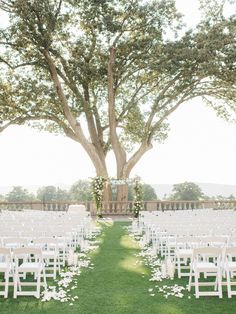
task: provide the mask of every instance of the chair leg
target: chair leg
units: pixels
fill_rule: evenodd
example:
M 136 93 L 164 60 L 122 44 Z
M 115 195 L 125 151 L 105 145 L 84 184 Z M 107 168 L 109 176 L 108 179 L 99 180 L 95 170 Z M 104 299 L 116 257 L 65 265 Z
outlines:
M 53 261 L 53 279 L 56 279 L 57 263 L 57 256 L 54 256 Z
M 41 276 L 41 272 L 40 271 L 36 273 L 37 275 L 37 281 L 36 296 L 38 298 L 40 298 L 40 290 Z
M 219 284 L 218 280 L 218 276 L 217 274 L 215 283 L 214 287 L 214 291 L 217 291 L 217 288 Z
M 60 259 L 60 255 L 59 253 L 57 257 L 57 261 L 58 273 L 60 274 L 61 269 L 61 265 L 59 264 L 61 264 Z
M 199 275 L 197 271 L 195 271 L 195 290 L 196 298 L 199 298 L 199 282 L 198 281 Z
M 44 267 L 42 272 L 43 276 L 44 288 L 46 291 L 47 289 L 47 287 L 46 276 Z
M 222 298 L 223 294 L 222 296 L 222 274 L 220 269 L 218 269 L 217 274 L 216 281 L 217 279 L 218 290 L 219 294 L 219 298 Z
M 178 278 L 181 278 L 181 270 L 180 263 L 180 259 L 179 255 L 177 259 L 178 267 Z
M 190 292 L 191 291 L 192 277 L 192 267 L 190 270 L 189 280 L 188 291 Z
M 17 285 L 18 287 L 18 283 L 19 277 L 18 279 L 18 275 L 17 272 L 14 276 L 14 287 L 13 298 L 17 298 L 17 287 L 18 289 Z
M 5 289 L 4 298 L 7 298 L 8 296 L 9 281 L 9 271 L 6 271 L 5 274 Z
M 228 298 L 231 298 L 232 297 L 231 288 L 231 279 L 229 270 L 227 268 L 226 272 L 227 284 L 227 288 Z

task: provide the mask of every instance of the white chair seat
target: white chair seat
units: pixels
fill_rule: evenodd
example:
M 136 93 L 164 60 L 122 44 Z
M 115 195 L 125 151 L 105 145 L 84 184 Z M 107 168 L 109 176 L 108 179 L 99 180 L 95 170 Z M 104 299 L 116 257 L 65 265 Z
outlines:
M 42 251 L 42 254 L 43 258 L 53 258 L 57 256 L 58 254 L 54 251 L 49 251 L 45 250 L 47 251 Z
M 206 271 L 206 272 L 210 271 L 214 272 L 217 271 L 218 268 L 217 267 L 214 263 L 210 262 L 199 262 L 197 263 L 193 266 L 194 271 L 195 270 L 198 270 L 199 272 Z
M 5 262 L 0 262 L 0 272 L 3 271 L 5 271 L 8 267 L 9 269 L 9 264 Z
M 25 262 L 23 263 L 18 267 L 19 271 L 27 271 L 42 270 L 44 266 L 43 265 L 42 263 L 29 262 Z
M 236 262 L 229 262 L 227 263 L 228 265 L 229 270 L 231 270 L 235 269 L 236 271 Z
M 176 250 L 176 255 L 179 256 L 187 257 L 191 257 L 192 255 L 193 250 L 191 249 L 178 249 L 180 250 Z

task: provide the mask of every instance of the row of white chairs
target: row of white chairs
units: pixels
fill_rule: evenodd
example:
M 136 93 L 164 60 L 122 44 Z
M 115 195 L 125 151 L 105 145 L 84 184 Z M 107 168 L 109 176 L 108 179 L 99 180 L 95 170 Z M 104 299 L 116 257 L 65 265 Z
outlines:
M 221 299 L 223 295 L 222 290 L 222 286 L 225 285 L 227 286 L 227 290 L 228 298 L 232 298 L 232 295 L 236 295 L 236 290 L 231 289 L 236 283 L 233 278 L 236 274 L 236 247 L 225 248 L 207 247 L 203 248 L 195 248 L 192 253 L 190 265 L 189 284 L 189 291 L 191 291 L 191 287 L 194 286 L 196 298 L 198 298 L 201 296 L 217 296 Z M 216 281 L 205 281 L 206 278 L 214 276 Z M 200 291 L 200 287 L 209 287 L 212 286 L 211 291 L 205 289 Z M 202 281 L 200 279 L 201 274 L 205 279 Z M 224 277 L 226 277 L 226 281 L 222 281 Z
M 2 248 L 1 246 L 0 251 L 1 260 L 0 263 L 0 271 L 4 276 L 4 281 L 0 283 L 4 287 L 4 291 L 0 291 L 0 295 L 3 295 L 6 299 L 8 296 L 9 285 L 14 285 L 13 297 L 17 299 L 17 296 L 34 296 L 39 299 L 40 295 L 40 290 L 42 284 L 44 285 L 44 289 L 47 289 L 46 277 L 45 268 L 45 261 L 42 253 L 42 249 L 29 247 L 16 248 L 12 250 L 9 248 Z M 34 275 L 35 282 L 31 279 L 27 281 L 27 276 L 29 273 Z M 36 290 L 32 290 L 32 286 L 36 286 Z M 26 290 L 22 288 L 29 287 L 30 289 Z M 10 280 L 11 276 L 13 278 L 12 283 Z M 24 281 L 20 280 L 24 278 Z
M 4 291 L 0 292 L 4 297 L 8 297 L 8 289 L 9 285 L 14 285 L 14 290 L 13 294 L 15 298 L 19 295 L 32 295 L 38 298 L 40 294 L 40 287 L 42 283 L 46 288 L 46 278 L 51 276 L 54 280 L 57 274 L 62 266 L 64 266 L 66 261 L 79 245 L 82 250 L 86 249 L 87 240 L 93 233 L 98 231 L 92 221 L 90 214 L 80 205 L 72 205 L 67 212 L 53 212 L 29 210 L 17 211 L 4 211 L 0 212 L 0 270 L 3 274 L 5 279 L 0 285 L 6 286 Z M 22 282 L 22 278 L 26 279 L 26 273 L 34 273 L 36 291 L 24 291 L 23 287 L 32 284 L 32 282 Z M 12 282 L 8 279 L 12 277 Z
M 57 237 L 66 239 L 69 246 L 84 246 L 84 238 L 90 237 L 94 229 L 91 218 L 89 213 L 85 211 L 69 212 L 58 212 L 32 211 L 27 210 L 20 212 L 3 211 L 0 215 L 0 238 L 13 237 L 29 238 L 29 239 L 37 237 Z
M 199 278 L 202 268 L 198 268 L 200 264 L 196 264 L 197 257 L 199 262 L 214 264 L 201 264 L 203 266 L 212 266 L 212 270 L 204 271 L 204 277 L 210 274 L 216 276 L 217 280 L 214 284 L 217 294 L 213 291 L 209 291 L 209 295 L 217 295 L 222 297 L 221 278 L 223 274 L 228 274 L 227 279 L 228 295 L 230 298 L 232 294 L 230 279 L 234 274 L 233 267 L 236 269 L 236 258 L 232 257 L 233 252 L 236 246 L 236 212 L 231 210 L 224 211 L 207 209 L 207 210 L 171 211 L 163 212 L 141 212 L 138 221 L 133 224 L 133 231 L 138 234 L 143 236 L 144 243 L 151 243 L 155 254 L 160 254 L 162 258 L 171 260 L 177 267 L 178 278 L 185 276 L 190 277 L 189 287 L 191 287 L 193 274 L 195 278 L 195 283 L 196 297 L 208 294 L 204 290 L 202 295 L 199 291 Z M 216 273 L 217 256 L 213 256 L 211 262 L 208 257 L 214 252 L 221 260 Z M 231 249 L 231 265 L 228 260 L 229 256 L 228 253 Z M 199 259 L 201 252 L 204 253 L 202 259 Z M 222 250 L 226 252 L 223 259 Z M 203 285 L 209 285 L 209 283 L 203 283 Z M 233 266 L 231 271 L 229 265 Z
M 139 218 L 139 227 L 146 232 L 156 229 L 163 232 L 171 233 L 175 233 L 179 235 L 195 235 L 207 233 L 208 234 L 231 234 L 235 233 L 236 229 L 236 211 L 227 211 L 211 210 L 206 210 L 180 211 L 158 212 L 141 212 Z
M 72 248 L 68 246 L 64 238 L 48 237 L 43 237 L 31 239 L 27 238 L 15 238 L 9 237 L 11 238 L 5 238 L 1 239 L 3 244 L 0 244 L 0 247 L 5 248 L 11 249 L 12 251 L 17 248 L 41 248 L 43 257 L 45 264 L 47 272 L 47 277 L 53 277 L 53 279 L 56 279 L 57 272 L 60 272 L 60 268 L 64 266 L 70 251 Z

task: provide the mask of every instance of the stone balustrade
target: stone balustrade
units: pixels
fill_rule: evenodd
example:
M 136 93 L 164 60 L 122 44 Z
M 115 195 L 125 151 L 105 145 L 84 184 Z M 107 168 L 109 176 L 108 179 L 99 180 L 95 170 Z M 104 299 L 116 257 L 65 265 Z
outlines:
M 236 200 L 228 201 L 217 200 L 207 201 L 161 201 L 143 201 L 143 210 L 151 211 L 182 210 L 186 210 L 205 209 L 209 208 L 218 209 L 232 209 L 236 210 Z M 29 209 L 36 210 L 59 211 L 63 211 L 67 210 L 69 205 L 74 204 L 83 204 L 86 206 L 87 210 L 91 212 L 91 216 L 96 214 L 96 210 L 95 206 L 93 202 L 80 202 L 62 201 L 42 202 L 36 201 L 38 202 L 0 202 L 0 210 L 18 210 Z M 103 202 L 102 215 L 132 215 L 133 202 L 118 202 L 112 201 L 110 202 Z

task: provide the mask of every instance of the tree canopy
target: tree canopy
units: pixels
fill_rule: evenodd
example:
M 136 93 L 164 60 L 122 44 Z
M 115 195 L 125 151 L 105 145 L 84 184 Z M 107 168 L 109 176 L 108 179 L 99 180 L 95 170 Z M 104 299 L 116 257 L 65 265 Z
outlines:
M 182 201 L 197 201 L 202 200 L 206 197 L 205 196 L 201 189 L 197 184 L 190 182 L 185 182 L 183 183 L 175 184 L 173 187 L 172 191 L 173 193 L 169 198 L 173 200 Z
M 152 201 L 157 200 L 157 196 L 155 190 L 151 185 L 145 183 L 141 185 L 142 191 L 142 200 L 145 201 Z M 134 189 L 132 185 L 130 185 L 128 191 L 128 199 L 129 201 L 133 201 L 134 199 Z
M 93 199 L 92 194 L 91 182 L 90 182 L 87 180 L 78 180 L 78 181 L 74 183 L 71 187 L 69 192 L 70 198 L 71 200 L 76 201 L 76 200 L 81 201 L 90 201 Z
M 0 201 L 5 201 L 14 202 L 21 201 L 26 202 L 31 201 L 35 201 L 39 200 L 43 202 L 58 201 L 85 201 L 85 202 L 93 200 L 92 193 L 92 186 L 90 181 L 81 179 L 72 184 L 68 191 L 55 186 L 43 186 L 38 189 L 35 195 L 31 193 L 25 188 L 21 186 L 16 186 L 12 188 L 10 192 L 5 195 L 0 195 Z M 142 192 L 142 199 L 145 201 L 149 201 L 156 200 L 157 198 L 154 188 L 148 184 L 141 184 Z M 128 200 L 133 202 L 134 198 L 134 186 L 129 184 L 129 196 Z
M 46 186 L 39 188 L 37 191 L 37 199 L 44 202 L 51 201 L 60 201 L 67 200 L 69 197 L 69 195 L 67 191 L 62 189 L 58 187 L 52 186 Z
M 81 144 L 95 167 L 97 175 L 109 177 L 105 158 L 110 150 L 115 154 L 117 178 L 127 178 L 135 165 L 146 152 L 151 149 L 154 142 L 162 142 L 167 136 L 168 128 L 167 117 L 183 103 L 194 97 L 203 97 L 207 103 L 215 109 L 218 115 L 229 119 L 235 111 L 236 88 L 235 84 L 236 72 L 236 16 L 225 18 L 222 10 L 208 11 L 205 17 L 194 30 L 183 31 L 183 26 L 180 15 L 177 11 L 173 0 L 128 1 L 122 0 L 40 0 L 0 0 L 0 8 L 8 12 L 10 17 L 10 25 L 0 33 L 0 131 L 13 124 L 26 124 L 53 132 L 62 133 Z
M 26 189 L 20 186 L 14 186 L 10 192 L 5 196 L 5 200 L 11 202 L 31 201 L 33 201 L 35 200 L 35 198 L 34 194 L 28 193 L 30 192 Z

